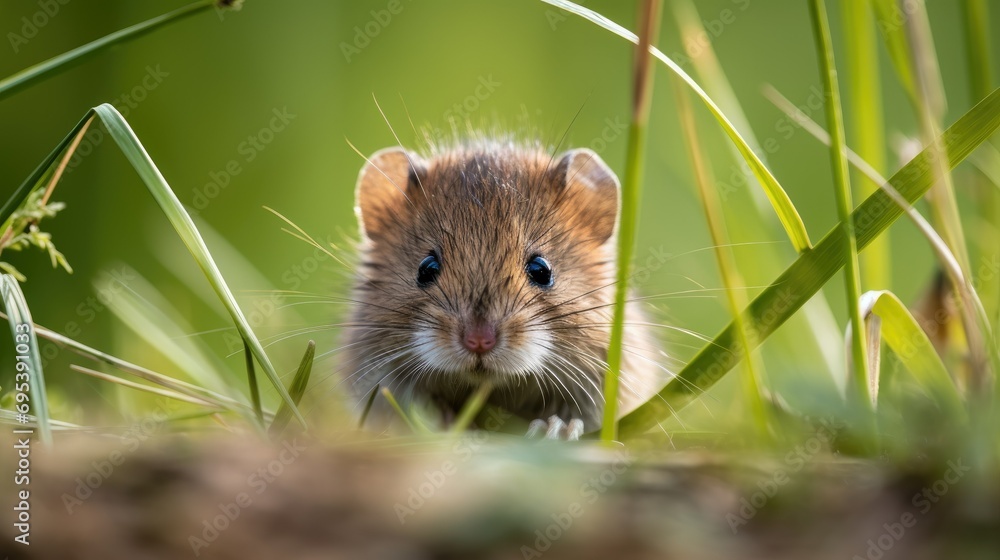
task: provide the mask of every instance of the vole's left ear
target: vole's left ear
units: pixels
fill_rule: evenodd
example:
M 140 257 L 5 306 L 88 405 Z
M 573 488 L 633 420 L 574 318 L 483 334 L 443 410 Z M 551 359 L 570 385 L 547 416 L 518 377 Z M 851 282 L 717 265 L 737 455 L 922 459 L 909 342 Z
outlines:
M 413 203 L 413 197 L 418 194 L 414 191 L 412 183 L 419 181 L 419 175 L 424 173 L 424 165 L 421 159 L 400 147 L 393 147 L 378 151 L 369 158 L 359 174 L 356 187 L 356 204 L 355 211 L 359 220 L 361 236 L 376 240 L 382 238 L 386 231 L 392 230 Z
M 614 234 L 618 216 L 620 189 L 620 184 L 615 174 L 595 152 L 586 148 L 580 148 L 563 153 L 556 166 L 557 181 L 561 180 L 566 192 L 566 200 L 572 206 L 570 218 L 575 222 L 575 226 L 590 230 L 593 234 L 593 240 L 598 244 L 603 244 Z

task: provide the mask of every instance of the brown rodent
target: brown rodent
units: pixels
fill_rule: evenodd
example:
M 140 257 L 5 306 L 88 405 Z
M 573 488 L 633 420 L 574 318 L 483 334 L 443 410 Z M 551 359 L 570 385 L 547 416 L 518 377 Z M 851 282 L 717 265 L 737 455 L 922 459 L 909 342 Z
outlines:
M 603 387 L 615 286 L 616 234 L 620 184 L 611 169 L 590 149 L 575 149 L 555 157 L 541 149 L 517 143 L 481 140 L 453 146 L 424 157 L 397 147 L 381 150 L 371 157 L 358 176 L 355 204 L 361 233 L 360 263 L 353 295 L 354 307 L 348 330 L 344 385 L 352 388 L 360 412 L 375 387 L 387 387 L 405 408 L 415 402 L 435 407 L 446 425 L 472 393 L 485 381 L 493 384 L 489 402 L 534 423 L 552 437 L 572 438 L 600 426 L 603 408 Z M 655 345 L 636 303 L 628 306 L 619 401 L 624 412 L 652 396 L 662 385 Z M 378 424 L 392 414 L 382 396 L 377 396 L 369 421 Z

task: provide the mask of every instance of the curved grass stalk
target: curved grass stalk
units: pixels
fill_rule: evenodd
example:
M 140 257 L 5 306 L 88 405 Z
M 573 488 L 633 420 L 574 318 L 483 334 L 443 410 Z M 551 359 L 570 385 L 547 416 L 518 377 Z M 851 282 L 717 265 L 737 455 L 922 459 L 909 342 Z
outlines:
M 78 365 L 73 364 L 69 367 L 74 371 L 99 379 L 125 387 L 199 406 L 216 408 L 215 412 L 219 412 L 225 409 L 218 408 L 212 403 L 206 400 L 165 389 L 145 385 L 124 379 L 108 374 Z
M 30 312 L 17 280 L 9 274 L 1 274 L 0 279 L 0 300 L 5 308 L 16 352 L 16 365 L 26 364 L 24 368 L 15 367 L 16 374 L 27 373 L 27 385 L 24 391 L 18 389 L 17 392 L 26 395 L 29 400 L 25 403 L 17 400 L 18 404 L 28 404 L 29 411 L 34 418 L 38 428 L 39 438 L 43 445 L 50 446 L 52 442 L 51 427 L 45 382 L 36 334 Z M 19 421 L 29 417 L 23 411 L 17 410 Z M 15 389 L 21 382 L 15 376 Z M 26 424 L 27 420 L 20 423 Z
M 870 322 L 873 317 L 877 317 L 878 327 L 872 328 L 872 333 L 885 341 L 911 374 L 913 378 L 947 413 L 948 417 L 965 421 L 968 417 L 964 403 L 948 371 L 928 337 L 903 303 L 890 291 L 872 291 L 864 294 L 860 303 L 866 322 Z M 879 381 L 879 372 L 873 369 L 870 373 L 871 377 L 873 400 L 877 395 Z
M 207 401 L 214 406 L 229 410 L 240 410 L 249 411 L 249 406 L 205 388 L 182 381 L 150 370 L 97 350 L 35 323 L 35 332 L 37 336 L 68 347 L 75 352 L 95 361 L 105 363 L 122 371 L 185 395 Z M 7 318 L 4 314 L 0 313 L 0 317 Z
M 102 121 L 112 138 L 136 171 L 160 208 L 197 263 L 231 318 L 244 341 L 283 401 L 287 404 L 297 420 L 305 427 L 305 420 L 282 383 L 263 347 L 240 308 L 193 221 L 123 117 L 112 105 L 106 103 L 90 110 L 73 129 L 22 184 L 0 210 L 0 222 L 6 223 L 15 210 L 42 181 L 59 158 L 60 154 L 69 146 L 82 127 L 95 115 Z
M 973 103 L 989 94 L 992 84 L 989 6 L 985 0 L 961 0 L 963 15 L 970 86 L 970 96 Z M 989 150 L 983 150 L 979 153 L 984 156 L 983 164 L 976 166 L 985 177 L 979 177 L 975 183 L 980 195 L 979 214 L 988 234 L 978 236 L 981 260 L 1000 259 L 1000 192 L 1000 156 L 993 144 L 988 144 Z M 980 289 L 988 315 L 992 318 L 995 330 L 1000 331 L 1000 273 L 981 278 Z M 993 189 L 987 182 L 993 182 Z
M 755 134 L 735 93 L 716 55 L 711 42 L 699 42 L 701 37 L 708 32 L 692 0 L 674 0 L 669 4 L 673 7 L 684 45 L 697 43 L 700 47 L 696 53 L 689 53 L 692 63 L 705 87 L 742 135 L 752 150 L 759 154 L 763 163 L 768 164 L 767 156 Z M 840 338 L 839 328 L 826 297 L 821 292 L 804 306 L 802 313 L 817 351 L 821 356 L 828 372 L 836 384 L 842 384 L 845 363 L 842 346 L 834 342 Z M 748 191 L 753 200 L 761 225 L 768 229 L 780 224 L 763 189 L 750 187 Z M 785 258 L 783 253 L 775 251 L 765 257 L 769 262 L 760 263 L 763 268 L 779 267 Z M 734 143 L 728 143 L 737 161 L 744 162 L 741 155 Z M 865 257 L 873 249 L 869 248 L 861 257 Z M 869 0 L 851 0 L 865 2 Z
M 697 94 L 723 128 L 727 135 L 735 145 L 759 181 L 770 201 L 790 240 L 798 252 L 805 252 L 812 246 L 803 222 L 787 194 L 776 179 L 750 147 L 731 122 L 713 100 L 683 68 L 653 45 L 649 45 L 649 52 L 666 66 Z M 625 28 L 594 11 L 566 0 L 540 0 L 546 3 L 581 17 L 635 44 L 639 42 L 638 36 Z
M 754 336 L 752 344 L 760 344 L 793 314 L 844 266 L 846 240 L 843 226 L 839 223 L 810 251 L 803 254 L 768 287 L 755 298 L 744 311 L 744 323 Z M 743 352 L 751 350 L 739 347 L 734 324 L 730 323 L 688 363 L 661 392 L 621 420 L 619 425 L 622 438 L 638 435 L 666 419 L 702 394 L 726 374 L 742 357 Z M 946 164 L 953 169 L 1000 128 L 1000 90 L 996 90 L 974 107 L 941 135 L 938 142 L 947 149 L 942 153 L 932 147 L 925 149 L 891 177 L 888 182 L 911 204 L 923 196 L 934 182 L 933 159 L 944 153 L 947 157 Z M 860 250 L 866 247 L 902 215 L 903 211 L 882 189 L 870 196 L 851 213 Z
M 867 380 L 868 362 L 865 326 L 861 318 L 860 303 L 861 292 L 857 237 L 851 215 L 853 208 L 849 169 L 844 148 L 846 144 L 836 67 L 826 9 L 824 0 L 812 0 L 810 4 L 814 33 L 827 101 L 825 105 L 827 120 L 831 138 L 831 157 L 838 215 L 846 243 L 844 247 L 845 281 L 849 316 L 853 327 L 851 333 L 851 352 L 857 403 L 860 407 L 870 407 Z
M 958 296 L 964 325 L 977 330 L 967 335 L 971 355 L 983 362 L 989 361 L 994 372 L 1000 372 L 1000 355 L 987 310 L 973 285 L 962 269 L 958 260 L 945 241 L 925 218 L 867 161 L 845 145 L 843 149 L 847 158 L 863 175 L 876 184 L 902 209 L 929 243 L 937 258 L 941 267 L 947 275 Z M 826 145 L 831 145 L 831 138 L 821 127 L 800 111 L 777 91 L 771 88 L 766 93 L 779 109 L 795 119 L 804 129 Z
M 449 431 L 452 433 L 457 434 L 464 432 L 473 421 L 485 405 L 493 389 L 492 385 L 489 381 L 480 386 L 477 390 L 467 401 L 459 413 Z
M 150 33 L 164 26 L 222 4 L 217 0 L 202 0 L 170 12 L 123 29 L 54 57 L 16 73 L 0 81 L 0 100 L 10 95 L 81 63 L 107 49 Z
M 291 384 L 290 393 L 296 405 L 301 401 L 309 382 L 314 361 L 316 344 L 313 340 L 309 340 L 307 344 L 307 348 L 302 358 L 298 369 Z M 276 414 L 268 430 L 269 435 L 273 438 L 279 437 L 283 434 L 292 415 L 292 411 L 283 403 Z
M 885 134 L 879 61 L 879 57 L 874 55 L 877 51 L 877 33 L 869 0 L 841 0 L 844 27 L 843 42 L 846 52 L 846 62 L 848 79 L 845 87 L 849 105 L 853 109 L 845 125 L 859 154 L 877 169 L 885 169 Z M 860 257 L 862 268 L 861 273 L 862 285 L 867 289 L 881 289 L 891 285 L 891 258 L 890 237 L 888 232 L 877 239 Z M 880 187 L 860 173 L 855 178 L 856 192 L 859 198 L 865 198 Z
M 941 149 L 935 142 L 939 134 L 947 102 L 926 7 L 922 1 L 907 6 L 907 13 L 901 24 L 893 20 L 899 8 L 894 0 L 874 0 L 873 4 L 884 36 L 891 53 L 891 59 L 900 76 L 905 78 L 904 84 L 920 128 L 921 139 L 924 144 Z M 934 224 L 957 261 L 965 277 L 971 277 L 971 263 L 959 212 L 952 175 L 946 165 L 942 165 L 942 158 L 936 158 L 934 169 L 938 178 L 927 196 Z M 972 352 L 972 382 L 979 387 L 985 387 L 989 370 L 986 357 L 982 352 L 982 341 L 969 341 Z M 964 326 L 970 337 L 978 335 L 977 325 L 965 322 Z
M 623 353 L 623 339 L 626 303 L 635 243 L 649 114 L 652 93 L 653 71 L 652 59 L 647 54 L 657 38 L 662 4 L 661 0 L 645 0 L 640 9 L 641 34 L 635 52 L 632 114 L 629 127 L 626 154 L 626 167 L 621 190 L 621 206 L 617 238 L 617 247 L 615 299 L 607 358 L 608 366 L 603 386 L 604 404 L 601 438 L 604 443 L 611 443 L 617 439 L 619 379 Z
M 683 134 L 703 210 L 708 224 L 717 263 L 728 305 L 738 337 L 739 344 L 745 348 L 751 347 L 748 333 L 742 320 L 741 311 L 748 299 L 732 251 L 721 203 L 712 178 L 707 155 L 703 153 L 687 91 L 683 90 L 677 80 L 673 80 Z M 764 405 L 761 381 L 753 352 L 745 352 L 743 364 L 745 369 L 742 377 L 744 398 L 749 405 L 749 411 L 758 433 L 765 440 L 770 439 L 771 431 L 768 411 Z

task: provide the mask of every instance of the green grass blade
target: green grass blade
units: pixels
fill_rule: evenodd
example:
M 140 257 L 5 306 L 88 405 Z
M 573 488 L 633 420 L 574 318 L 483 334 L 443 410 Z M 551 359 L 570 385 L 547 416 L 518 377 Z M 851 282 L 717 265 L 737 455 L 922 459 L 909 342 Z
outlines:
M 70 366 L 71 370 L 105 381 L 136 390 L 200 406 L 206 407 L 217 408 L 214 404 L 205 400 L 180 393 L 157 387 L 145 385 L 131 381 L 112 375 L 74 364 Z M 217 412 L 224 410 L 220 408 Z
M 871 0 L 881 33 L 899 79 L 905 91 L 915 105 L 917 104 L 916 97 L 917 83 L 910 62 L 909 48 L 905 33 L 905 27 L 899 23 L 898 17 L 906 17 L 900 10 L 897 0 Z
M 755 153 L 759 154 L 763 163 L 768 164 L 766 151 L 762 149 L 737 96 L 716 55 L 711 41 L 703 42 L 702 38 L 710 33 L 692 0 L 675 0 L 671 2 L 684 45 L 698 44 L 699 48 L 691 50 L 688 54 L 706 90 L 714 99 Z M 815 348 L 804 345 L 797 348 L 800 354 L 809 353 L 809 361 L 817 353 L 821 356 L 827 371 L 836 383 L 842 383 L 844 367 L 843 347 L 837 341 L 842 335 L 826 297 L 821 293 L 805 304 L 802 314 Z M 738 230 L 733 234 L 750 235 L 769 235 L 772 228 L 780 223 L 763 189 L 757 188 L 748 183 L 748 192 L 752 198 L 759 224 L 748 230 L 746 219 L 732 223 Z M 786 258 L 782 248 L 775 247 L 769 254 L 762 252 L 757 261 L 762 270 L 778 269 Z M 730 141 L 729 145 L 737 162 L 745 163 L 735 144 Z
M 868 408 L 870 400 L 867 381 L 868 364 L 865 326 L 860 313 L 860 277 L 858 248 L 854 222 L 850 219 L 853 208 L 849 169 L 846 154 L 846 141 L 840 102 L 839 86 L 829 24 L 824 0 L 812 0 L 810 6 L 816 44 L 826 97 L 825 109 L 831 137 L 831 155 L 838 216 L 846 243 L 843 248 L 845 267 L 845 280 L 849 317 L 853 326 L 850 345 L 855 380 L 856 404 Z
M 942 77 L 927 13 L 924 3 L 917 3 L 907 22 L 907 33 L 911 54 L 911 62 L 917 81 L 916 111 L 923 141 L 927 146 L 939 135 L 946 109 L 946 102 Z M 938 229 L 957 258 L 966 276 L 971 275 L 971 263 L 955 192 L 954 181 L 949 169 L 940 165 L 936 169 L 940 178 L 932 189 L 927 197 Z
M 912 375 L 914 380 L 935 400 L 939 402 L 950 418 L 965 419 L 967 415 L 963 401 L 946 367 L 928 337 L 904 304 L 893 293 L 886 291 L 871 291 L 862 296 L 861 306 L 865 315 L 874 314 L 880 318 L 880 332 L 882 338 Z
M 993 146 L 993 144 L 988 143 L 983 145 L 982 149 L 976 152 L 970 156 L 970 161 L 975 167 L 992 185 L 994 192 L 1000 193 L 1000 150 Z
M 296 405 L 301 401 L 309 382 L 314 361 L 316 344 L 312 339 L 307 343 L 307 347 L 291 385 L 290 392 L 293 400 Z M 280 407 L 269 429 L 269 435 L 273 438 L 279 437 L 284 431 L 288 423 L 292 416 L 292 411 L 288 406 L 283 403 Z
M 990 54 L 989 11 L 986 0 L 962 0 L 963 14 L 970 85 L 970 96 L 973 103 L 987 95 L 992 87 L 992 78 Z M 986 177 L 977 177 L 974 183 L 980 202 L 977 207 L 985 232 L 977 237 L 981 261 L 1000 256 L 1000 189 L 993 188 L 987 182 L 992 182 L 994 186 L 1000 187 L 1000 158 L 994 157 L 988 162 L 976 166 Z M 1000 331 L 1000 274 L 983 275 L 979 288 L 988 314 L 994 322 L 995 330 Z M 997 156 L 995 148 L 990 155 L 985 149 L 977 154 Z
M 26 425 L 20 423 L 17 419 L 17 415 L 15 411 L 0 409 L 0 424 L 5 424 L 15 426 L 19 429 L 33 426 L 37 427 L 37 423 L 31 421 Z M 66 431 L 70 430 L 93 431 L 93 428 L 79 425 L 50 418 L 49 422 L 53 431 Z
M 202 0 L 181 8 L 118 31 L 23 70 L 0 81 L 0 100 L 39 81 L 43 80 L 83 62 L 104 50 L 150 33 L 166 25 L 214 7 L 216 0 Z
M 940 134 L 941 123 L 946 109 L 945 94 L 926 7 L 923 2 L 913 2 L 905 6 L 906 14 L 901 14 L 897 0 L 873 0 L 881 31 L 891 55 L 891 59 L 909 96 L 917 119 L 920 125 L 921 139 L 924 145 L 930 145 Z M 971 267 L 950 171 L 944 166 L 939 165 L 935 168 L 939 179 L 927 197 L 935 224 L 950 248 L 957 258 L 966 276 L 970 275 Z
M 707 221 L 718 268 L 723 282 L 724 290 L 739 342 L 745 349 L 751 346 L 741 313 L 747 302 L 743 281 L 739 273 L 726 227 L 722 206 L 710 169 L 711 165 L 702 149 L 687 91 L 683 89 L 679 81 L 673 80 L 682 130 L 698 193 Z M 742 377 L 744 397 L 749 405 L 749 412 L 760 436 L 766 440 L 770 438 L 769 414 L 762 397 L 762 381 L 758 374 L 753 353 L 747 352 L 743 361 L 745 371 Z
M 252 405 L 254 410 L 254 414 L 257 421 L 260 426 L 264 426 L 264 421 L 259 388 L 255 371 L 253 354 L 248 344 L 244 343 L 244 354 Z
M 106 307 L 121 324 L 154 349 L 166 360 L 174 364 L 179 372 L 186 374 L 198 385 L 226 394 L 239 394 L 229 382 L 228 369 L 223 361 L 196 342 L 193 338 L 185 336 L 193 330 L 182 315 L 173 305 L 153 284 L 135 271 L 124 289 L 120 289 L 114 298 L 108 298 Z M 94 280 L 95 293 L 101 293 L 124 284 L 112 284 L 113 280 L 105 275 Z
M 410 429 L 415 434 L 422 434 L 426 435 L 429 431 L 425 428 L 417 425 L 407 412 L 402 407 L 391 392 L 388 387 L 383 387 L 380 391 L 382 395 L 387 401 L 393 409 Z
M 305 426 L 304 419 L 280 380 L 270 360 L 242 312 L 191 218 L 125 120 L 111 104 L 103 104 L 89 111 L 48 157 L 17 190 L 4 206 L 0 217 L 5 221 L 41 181 L 62 152 L 67 148 L 93 115 L 97 115 L 141 179 L 199 266 L 236 325 L 237 329 L 283 401 L 288 404 L 297 420 Z
M 882 104 L 882 94 L 875 22 L 869 0 L 843 0 L 841 4 L 845 24 L 843 38 L 846 54 L 847 94 L 851 111 L 846 122 L 854 146 L 862 157 L 883 174 L 886 166 L 884 116 Z M 890 285 L 891 280 L 890 265 L 891 261 L 890 236 L 887 232 L 872 243 L 861 256 L 861 275 L 863 285 L 870 289 L 879 289 Z M 877 190 L 880 186 L 858 172 L 853 181 L 859 199 L 863 199 Z
M 986 0 L 961 0 L 959 3 L 962 8 L 965 31 L 967 59 L 969 66 L 970 93 L 974 103 L 988 95 L 992 87 L 992 74 L 990 60 L 991 50 L 989 28 L 990 21 L 989 10 Z
M 380 393 L 380 385 L 376 384 L 370 392 L 369 396 L 366 401 L 366 404 L 359 419 L 357 427 L 358 430 L 362 430 L 369 415 L 375 400 Z
M 737 148 L 762 186 L 793 245 L 799 253 L 812 247 L 802 220 L 787 194 L 761 160 L 754 152 L 719 107 L 688 73 L 674 61 L 654 46 L 650 46 L 650 52 L 691 88 L 705 104 Z M 595 12 L 567 0 L 540 0 L 546 3 L 581 17 L 633 43 L 638 43 L 638 36 L 618 24 Z
M 843 227 L 838 224 L 813 249 L 803 254 L 767 288 L 754 299 L 744 312 L 745 325 L 755 334 L 753 344 L 760 344 L 793 314 L 844 266 L 846 238 Z M 661 422 L 703 393 L 726 374 L 742 357 L 743 352 L 751 349 L 740 348 L 734 325 L 730 323 L 688 363 L 658 395 L 621 419 L 619 425 L 622 438 L 638 435 Z M 1000 128 L 1000 90 L 996 90 L 964 115 L 942 135 L 939 141 L 946 149 L 948 167 L 955 167 Z M 879 190 L 864 201 L 852 214 L 859 248 L 864 249 L 904 212 L 884 191 Z M 889 179 L 890 183 L 910 204 L 922 197 L 931 186 L 936 177 L 932 167 L 940 152 L 933 146 L 923 151 Z
M 28 390 L 23 392 L 28 396 L 29 411 L 37 423 L 40 441 L 48 447 L 52 443 L 50 420 L 45 382 L 39 351 L 39 347 L 31 315 L 17 280 L 12 275 L 4 274 L 0 276 L 0 297 L 7 314 L 17 356 L 27 356 L 27 361 L 17 360 L 17 364 L 26 363 Z M 15 378 L 16 384 L 22 382 L 19 378 Z M 25 373 L 17 370 L 17 374 Z
M 238 331 L 282 399 L 289 407 L 298 421 L 305 427 L 305 420 L 282 383 L 275 369 L 236 301 L 191 218 L 125 120 L 111 104 L 102 104 L 94 109 L 105 125 L 108 131 L 145 184 L 155 200 L 200 267 L 235 323 Z
M 700 38 L 710 36 L 704 22 L 692 0 L 674 0 L 670 2 L 681 33 L 681 39 L 684 46 L 697 44 L 698 48 L 688 52 L 692 63 L 706 90 L 739 132 L 753 152 L 759 154 L 763 163 L 767 164 L 766 152 L 755 135 L 748 119 L 716 55 L 711 41 L 703 42 Z M 777 220 L 769 200 L 763 190 L 751 188 L 749 192 L 761 217 L 770 225 Z M 730 146 L 738 160 L 744 159 L 735 145 L 731 143 Z
M 69 147 L 77 136 L 83 131 L 93 117 L 93 111 L 88 111 L 72 130 L 49 154 L 18 187 L 5 202 L 0 211 L 0 233 L 6 231 L 10 225 L 10 219 L 13 214 L 33 190 L 41 185 L 47 176 L 53 169 L 60 157 Z
M 924 145 L 933 145 L 939 133 L 946 105 L 943 83 L 926 6 L 921 1 L 908 5 L 907 16 L 899 27 L 903 29 L 909 56 L 905 59 L 894 59 L 895 64 L 908 64 L 915 81 L 915 89 L 912 93 L 915 114 L 920 126 L 921 139 Z M 934 170 L 938 177 L 927 196 L 935 226 L 958 261 L 964 277 L 971 278 L 972 268 L 954 187 L 953 177 L 941 158 L 937 158 Z M 989 373 L 981 341 L 972 339 L 979 329 L 975 323 L 970 323 L 963 316 L 963 325 L 970 338 L 970 347 L 973 353 L 971 383 L 975 388 L 984 388 L 988 381 Z
M 105 353 L 36 324 L 35 329 L 37 336 L 67 347 L 79 354 L 95 361 L 107 364 L 122 371 L 180 393 L 199 399 L 205 400 L 218 407 L 229 410 L 235 410 L 239 409 L 248 410 L 247 406 L 230 398 L 212 391 L 150 370 Z M 6 320 L 6 315 L 0 314 Z
M 464 432 L 476 417 L 485 405 L 493 388 L 491 382 L 486 382 L 477 389 L 477 390 L 465 403 L 450 429 L 451 433 L 459 433 Z
M 662 3 L 658 0 L 645 0 L 641 5 L 639 18 L 641 33 L 634 56 L 633 77 L 633 103 L 626 150 L 626 166 L 621 189 L 621 207 L 617 237 L 617 250 L 615 300 L 607 359 L 608 365 L 603 390 L 605 404 L 601 432 L 601 440 L 608 444 L 617 438 L 619 379 L 622 359 L 625 313 L 635 244 L 640 196 L 643 176 L 644 156 L 653 83 L 653 63 L 647 51 L 657 40 Z
M 962 270 L 957 258 L 944 240 L 923 216 L 901 195 L 865 159 L 845 146 L 847 158 L 857 170 L 883 190 L 906 214 L 922 235 L 926 238 L 938 259 L 940 267 L 948 277 L 959 300 L 963 323 L 966 327 L 965 336 L 969 350 L 969 358 L 974 367 L 984 371 L 990 363 L 993 371 L 1000 371 L 1000 353 L 995 342 L 988 312 L 972 284 Z M 832 144 L 829 134 L 772 87 L 766 93 L 778 108 L 794 119 L 809 133 L 828 146 Z M 992 144 L 985 142 L 973 156 L 991 153 Z M 974 161 L 975 157 L 970 157 L 970 162 Z

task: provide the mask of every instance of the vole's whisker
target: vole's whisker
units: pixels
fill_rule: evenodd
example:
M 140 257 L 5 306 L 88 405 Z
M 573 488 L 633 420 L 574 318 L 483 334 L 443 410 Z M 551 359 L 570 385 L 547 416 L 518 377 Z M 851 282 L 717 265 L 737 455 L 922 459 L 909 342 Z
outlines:
M 402 315 L 406 318 L 406 315 L 401 313 L 400 310 L 384 306 L 379 305 L 371 302 L 358 300 L 351 298 L 343 298 L 344 301 L 352 303 L 356 305 L 372 307 L 381 310 L 391 313 L 396 314 Z M 367 286 L 372 287 L 369 283 Z
M 320 325 L 310 327 L 296 329 L 261 339 L 266 349 L 283 341 L 299 336 L 332 330 L 347 327 L 363 328 L 367 330 L 386 332 L 399 332 L 408 333 L 413 329 L 407 326 L 389 326 L 365 325 L 354 323 L 336 323 L 332 324 Z M 228 358 L 241 352 L 242 351 L 238 351 L 228 355 Z
M 384 382 L 386 377 L 401 368 L 408 364 L 413 358 L 412 356 L 411 358 L 399 365 L 394 368 L 388 373 L 373 384 L 371 384 L 371 388 L 372 387 L 378 386 L 385 389 L 388 389 L 394 393 L 394 396 L 398 391 L 391 388 L 391 383 Z M 354 411 L 357 412 L 357 407 L 361 405 L 365 401 L 361 400 L 355 404 Z M 376 398 L 380 398 L 377 395 Z
M 678 411 L 665 399 L 657 393 L 654 393 L 654 398 L 658 398 L 670 411 L 672 417 L 676 419 L 683 429 L 688 429 L 682 418 L 678 415 Z M 620 379 L 621 385 L 627 387 L 630 385 L 630 381 L 626 379 Z M 632 388 L 628 389 L 640 397 L 646 393 L 639 393 Z M 665 434 L 665 429 L 660 426 L 662 431 L 663 429 Z
M 699 398 L 705 396 L 717 402 L 719 401 L 712 395 L 692 382 L 683 378 L 665 367 L 657 361 L 634 350 L 627 346 L 624 351 L 632 355 L 653 365 L 667 374 L 669 378 L 669 382 L 675 381 L 688 387 L 699 394 Z M 712 411 L 705 405 L 707 411 L 712 415 Z
M 656 362 L 663 368 L 668 368 L 664 370 L 673 378 L 677 374 L 672 370 L 670 370 L 668 364 L 672 364 L 678 366 L 682 369 L 685 364 L 685 362 L 679 358 L 661 352 L 661 356 L 655 359 L 658 360 L 662 358 L 666 362 Z M 641 347 L 627 344 L 623 344 L 623 348 L 637 352 L 642 351 L 648 351 L 648 348 Z M 650 360 L 654 359 L 648 356 L 645 357 Z
M 216 333 L 234 331 L 238 329 L 234 326 L 228 327 L 222 327 L 189 333 L 175 337 L 175 339 L 193 338 Z
M 367 366 L 344 378 L 337 386 L 338 387 L 343 383 L 357 377 L 350 385 L 355 386 L 371 372 L 397 359 L 406 355 L 406 353 L 413 349 L 413 345 L 401 345 L 391 347 L 387 350 L 381 352 L 370 358 Z
M 534 378 L 539 390 L 541 396 L 543 409 L 545 408 L 546 398 L 547 393 L 542 387 L 542 381 L 539 375 L 531 375 L 528 377 Z
M 553 351 L 550 357 L 556 360 L 552 365 L 564 372 L 570 380 L 574 382 L 596 407 L 597 404 L 593 396 L 588 389 L 584 387 L 580 379 L 581 377 L 585 380 L 592 381 L 580 368 L 561 355 L 557 351 Z M 601 391 L 594 385 L 598 395 L 601 395 Z
M 726 248 L 746 246 L 782 244 L 786 242 L 780 241 L 753 241 L 749 242 L 741 242 L 708 246 L 686 251 L 678 254 L 669 256 L 665 261 L 668 262 L 675 259 L 697 253 L 707 251 L 711 251 L 720 248 Z
M 593 396 L 582 384 L 573 369 L 579 370 L 579 368 L 561 356 L 559 349 L 551 345 L 543 345 L 550 353 L 548 358 L 554 358 L 558 362 L 550 362 L 546 365 L 557 368 L 561 372 L 571 381 L 578 386 L 581 390 L 596 407 L 597 405 Z M 572 397 L 574 392 L 564 385 L 563 386 Z M 561 383 L 561 376 L 555 376 L 556 380 Z M 588 377 L 580 370 L 580 374 L 585 378 Z M 582 411 L 577 403 L 578 410 Z M 575 398 L 572 399 L 576 402 Z M 567 366 L 572 368 L 571 370 Z
M 310 297 L 330 299 L 343 299 L 338 296 L 328 294 L 295 290 L 275 289 L 247 289 L 238 291 L 241 293 L 250 294 L 258 294 L 257 298 L 266 295 L 279 295 L 283 297 Z
M 419 374 L 425 364 L 418 360 L 410 359 L 399 372 L 399 378 L 396 382 L 398 387 L 402 388 L 406 393 L 406 400 L 412 400 L 414 397 L 414 390 L 421 376 Z M 413 383 L 408 382 L 412 377 Z M 420 358 L 416 354 L 413 358 Z
M 579 404 L 572 392 L 565 384 L 559 375 L 556 375 L 547 365 L 542 368 L 549 372 L 552 380 L 553 380 L 560 386 L 565 390 L 565 396 L 572 400 L 577 409 L 582 413 L 582 409 Z
M 351 302 L 329 299 L 325 299 L 323 300 L 306 300 L 283 304 L 275 307 L 275 309 L 286 309 L 306 305 L 329 305 L 333 304 L 340 305 L 356 305 Z
M 561 355 L 555 353 L 554 357 L 565 364 L 567 366 L 578 372 L 580 378 L 582 378 L 593 386 L 594 392 L 603 402 L 604 398 L 603 392 L 591 375 L 589 375 L 572 362 Z M 596 406 L 593 396 L 580 384 L 581 389 L 589 396 Z
M 677 376 L 676 373 L 671 371 L 655 360 L 652 359 L 635 350 L 637 347 L 627 344 L 623 344 L 624 351 L 641 359 L 653 365 L 664 372 L 667 376 L 668 380 L 678 379 L 681 384 L 685 383 L 694 390 L 715 400 L 717 400 L 705 391 L 686 380 Z M 641 393 L 630 388 L 631 391 L 638 397 L 654 392 L 658 398 L 664 402 L 664 404 L 669 404 L 657 393 L 662 387 L 652 386 L 641 378 L 637 376 L 632 376 L 622 375 L 619 379 L 622 384 L 632 382 L 642 384 L 647 391 Z M 577 351 L 577 355 L 592 362 L 602 369 L 605 370 L 611 366 L 605 361 L 585 351 L 577 345 L 572 344 Z
M 350 375 L 343 376 L 333 388 L 335 391 L 342 385 L 356 376 L 360 376 L 352 385 L 354 385 L 370 371 L 382 365 L 382 358 L 387 356 L 386 363 L 410 349 L 403 346 L 395 346 L 377 353 L 365 366 L 358 369 Z M 322 382 L 329 378 L 342 372 L 346 367 L 346 364 L 341 366 L 320 380 Z M 366 348 L 370 346 L 374 349 L 374 344 L 368 344 L 361 347 Z
M 372 358 L 373 362 L 366 367 L 359 369 L 349 376 L 343 376 L 335 386 L 330 391 L 335 391 L 339 390 L 340 386 L 349 381 L 356 376 L 361 375 L 355 382 L 359 381 L 371 371 L 382 365 L 404 355 L 411 349 L 404 345 L 400 345 L 378 353 Z M 313 390 L 325 383 L 328 380 L 336 377 L 346 366 L 342 366 L 313 382 Z M 363 341 L 362 348 L 375 345 L 370 341 Z M 384 361 L 379 358 L 385 356 Z M 372 388 L 376 385 L 372 383 Z
M 693 289 L 649 295 L 633 297 L 627 300 L 633 302 L 686 295 L 691 294 L 699 294 L 707 292 L 722 292 L 744 290 L 764 289 L 769 286 L 759 285 L 757 286 L 735 286 L 731 288 L 719 287 L 708 288 L 703 286 L 698 289 Z
M 265 345 L 269 346 L 286 339 L 299 335 L 332 330 L 340 328 L 356 328 L 371 331 L 410 333 L 414 326 L 403 323 L 394 323 L 385 322 L 380 324 L 349 321 L 350 322 L 332 323 L 319 325 L 315 325 L 289 330 L 266 337 L 261 338 Z
M 698 332 L 673 325 L 653 323 L 641 321 L 624 321 L 624 326 L 652 327 L 675 331 L 692 337 L 707 343 L 714 344 L 722 349 L 723 347 L 714 343 L 713 339 Z M 527 332 L 566 331 L 583 331 L 599 327 L 609 327 L 612 325 L 609 321 L 605 323 L 590 323 L 578 325 L 567 324 L 563 325 L 535 326 L 530 326 L 523 329 Z
M 393 388 L 393 382 L 398 378 L 399 374 L 406 370 L 404 369 L 419 359 L 419 355 L 414 354 L 403 361 L 377 380 L 375 384 L 385 388 L 388 388 L 394 392 L 397 392 L 391 388 Z
M 574 297 L 552 305 L 551 308 L 554 309 L 558 308 L 582 298 L 600 291 L 609 287 L 614 286 L 618 282 L 612 282 L 584 292 Z M 546 307 L 531 315 L 531 319 L 537 318 L 540 315 L 548 311 Z M 560 318 L 562 316 L 557 316 L 550 319 Z M 583 310 L 582 312 L 587 310 Z

